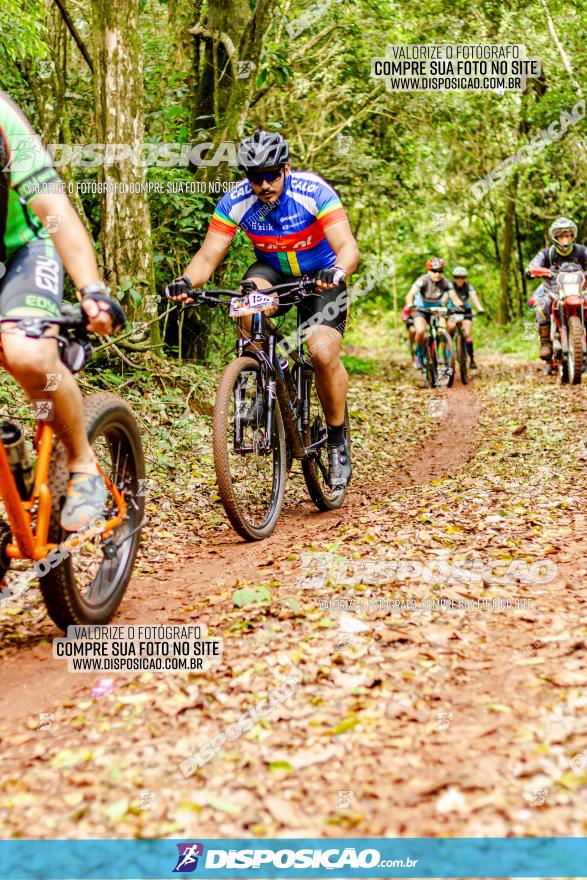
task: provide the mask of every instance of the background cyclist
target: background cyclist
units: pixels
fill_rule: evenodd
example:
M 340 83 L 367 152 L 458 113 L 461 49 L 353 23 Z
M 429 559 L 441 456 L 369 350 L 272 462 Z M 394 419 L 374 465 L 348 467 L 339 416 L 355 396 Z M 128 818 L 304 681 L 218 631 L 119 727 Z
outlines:
M 477 293 L 474 287 L 467 279 L 467 271 L 465 267 L 461 266 L 456 266 L 452 272 L 454 291 L 465 311 L 463 322 L 463 330 L 465 335 L 467 351 L 470 359 L 470 366 L 473 370 L 477 368 L 474 358 L 472 326 L 473 316 L 472 309 L 473 305 L 479 314 L 484 314 L 484 310 L 481 304 Z M 447 329 L 453 335 L 456 324 L 455 320 L 449 316 L 447 323 Z M 452 310 L 449 303 L 449 313 Z
M 456 307 L 460 309 L 460 300 L 456 297 L 452 284 L 444 276 L 445 260 L 435 257 L 426 261 L 427 274 L 421 276 L 415 281 L 407 295 L 405 305 L 407 309 L 412 308 L 415 304 L 414 322 L 416 346 L 416 367 L 421 370 L 423 363 L 427 326 L 431 318 L 430 314 L 423 310 L 433 307 L 445 306 L 450 298 Z

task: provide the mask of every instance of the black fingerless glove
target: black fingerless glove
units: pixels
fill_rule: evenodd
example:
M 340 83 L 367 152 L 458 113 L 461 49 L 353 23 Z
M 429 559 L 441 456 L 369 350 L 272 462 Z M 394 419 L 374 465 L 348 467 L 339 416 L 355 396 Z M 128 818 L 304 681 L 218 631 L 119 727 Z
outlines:
M 328 269 L 317 271 L 316 280 L 328 284 L 335 284 L 337 285 L 345 281 L 346 273 L 341 267 L 335 266 Z
M 188 277 L 184 275 L 167 285 L 165 289 L 165 294 L 167 298 L 175 297 L 185 293 L 185 294 L 189 294 L 194 290 Z
M 89 285 L 80 290 L 82 301 L 91 300 L 100 303 L 104 303 L 108 304 L 108 311 L 112 320 L 113 329 L 122 328 L 126 327 L 126 316 L 123 308 L 121 304 L 115 300 L 101 292 L 98 285 Z M 101 289 L 107 290 L 106 286 L 100 285 Z

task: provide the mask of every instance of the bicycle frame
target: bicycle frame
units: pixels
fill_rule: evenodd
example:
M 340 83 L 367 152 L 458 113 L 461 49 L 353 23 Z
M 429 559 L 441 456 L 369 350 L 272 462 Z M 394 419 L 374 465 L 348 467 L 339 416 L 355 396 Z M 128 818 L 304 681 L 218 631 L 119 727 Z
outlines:
M 436 358 L 436 342 L 438 334 L 440 315 L 439 313 L 432 312 L 430 321 L 428 327 L 428 336 L 430 343 L 430 348 L 435 360 Z
M 37 422 L 37 426 L 34 444 L 38 454 L 33 487 L 30 499 L 25 501 L 20 497 L 4 446 L 0 438 L 0 492 L 14 541 L 7 544 L 5 552 L 8 559 L 26 559 L 41 560 L 58 545 L 48 542 L 52 498 L 48 483 L 49 472 L 54 440 L 54 432 L 50 425 L 45 422 Z M 98 466 L 109 491 L 113 497 L 118 509 L 118 515 L 109 519 L 99 530 L 95 529 L 84 532 L 84 539 L 100 534 L 103 540 L 109 538 L 113 530 L 119 526 L 126 516 L 127 506 L 123 495 Z M 36 522 L 33 530 L 33 516 L 36 512 Z
M 266 372 L 267 406 L 267 416 L 265 428 L 264 448 L 268 453 L 271 448 L 273 433 L 275 410 L 275 400 L 278 399 L 286 433 L 295 458 L 302 459 L 312 454 L 314 450 L 326 442 L 326 437 L 305 448 L 303 439 L 309 424 L 310 389 L 307 379 L 304 375 L 305 370 L 313 371 L 313 366 L 304 358 L 302 326 L 300 315 L 298 310 L 296 337 L 296 350 L 290 353 L 297 368 L 297 381 L 296 385 L 297 405 L 293 405 L 289 395 L 285 375 L 278 356 L 276 343 L 283 339 L 283 335 L 263 313 L 255 313 L 252 317 L 250 337 L 239 338 L 237 342 L 237 356 L 247 356 L 254 357 Z M 240 420 L 236 418 L 235 431 L 235 451 L 247 452 L 251 449 L 242 447 L 242 436 Z M 267 345 L 267 350 L 261 348 L 247 350 L 251 343 Z M 238 397 L 235 401 L 238 410 L 242 402 Z

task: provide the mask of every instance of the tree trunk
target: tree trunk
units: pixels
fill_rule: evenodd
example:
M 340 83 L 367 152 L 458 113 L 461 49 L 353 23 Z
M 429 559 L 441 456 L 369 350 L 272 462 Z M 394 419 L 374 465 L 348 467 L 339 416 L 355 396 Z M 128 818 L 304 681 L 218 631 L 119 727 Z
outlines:
M 249 0 L 216 0 L 208 8 L 206 15 L 190 29 L 196 41 L 199 62 L 197 100 L 197 115 L 213 115 L 217 135 L 215 139 L 216 143 L 234 140 L 242 136 L 255 86 L 264 35 L 269 25 L 271 16 L 277 0 L 258 0 L 252 12 Z M 214 169 L 214 177 L 222 177 L 226 167 L 224 162 L 218 169 Z
M 506 192 L 505 218 L 504 222 L 503 243 L 500 268 L 500 295 L 498 321 L 499 325 L 505 325 L 510 321 L 516 310 L 513 305 L 511 293 L 511 262 L 514 239 L 514 228 L 515 206 L 517 186 L 517 174 L 514 174 Z
M 92 0 L 95 56 L 94 77 L 98 142 L 110 147 L 111 157 L 100 169 L 99 178 L 105 190 L 101 195 L 101 226 L 100 233 L 106 280 L 112 288 L 126 290 L 125 302 L 130 316 L 136 320 L 151 320 L 157 316 L 150 220 L 147 193 L 141 189 L 146 180 L 146 169 L 134 163 L 132 157 L 113 160 L 116 148 L 121 152 L 125 146 L 133 150 L 144 142 L 143 103 L 143 64 L 139 25 L 139 5 L 137 0 Z M 160 338 L 156 321 L 151 328 L 151 337 L 155 342 Z
M 519 305 L 519 314 L 523 314 L 528 300 L 527 289 L 527 281 L 525 273 L 525 269 L 522 250 L 522 245 L 519 226 L 518 215 L 516 210 L 515 215 L 515 230 L 517 246 L 521 284 L 522 286 L 521 297 Z

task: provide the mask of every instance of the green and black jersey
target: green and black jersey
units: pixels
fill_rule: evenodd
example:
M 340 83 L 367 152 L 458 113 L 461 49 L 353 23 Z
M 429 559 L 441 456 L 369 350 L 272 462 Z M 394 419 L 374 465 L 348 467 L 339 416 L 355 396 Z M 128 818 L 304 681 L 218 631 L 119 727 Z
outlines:
M 27 119 L 17 106 L 4 92 L 0 92 L 0 260 L 4 262 L 25 244 L 36 239 L 50 238 L 40 221 L 29 207 L 31 201 L 42 192 L 51 189 L 58 191 L 60 180 L 52 165 L 50 156 Z

